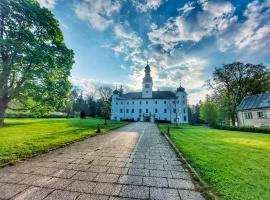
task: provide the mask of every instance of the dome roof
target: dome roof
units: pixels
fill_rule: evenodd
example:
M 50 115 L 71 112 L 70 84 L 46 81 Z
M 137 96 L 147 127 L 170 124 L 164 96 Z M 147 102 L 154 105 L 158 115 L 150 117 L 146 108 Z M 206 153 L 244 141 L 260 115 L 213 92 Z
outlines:
M 113 94 L 119 94 L 119 92 L 116 88 L 113 92 Z
M 185 92 L 185 88 L 184 88 L 181 86 L 177 88 L 177 92 Z

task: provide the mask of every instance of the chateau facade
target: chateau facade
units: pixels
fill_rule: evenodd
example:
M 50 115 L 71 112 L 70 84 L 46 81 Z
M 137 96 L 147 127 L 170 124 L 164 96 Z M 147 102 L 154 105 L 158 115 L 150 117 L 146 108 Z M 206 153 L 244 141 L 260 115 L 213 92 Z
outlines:
M 186 93 L 184 88 L 180 85 L 176 92 L 168 91 L 153 91 L 153 81 L 151 75 L 151 71 L 150 67 L 147 62 L 145 69 L 145 75 L 143 79 L 142 86 L 142 92 L 131 92 L 124 94 L 122 88 L 114 90 L 112 96 L 111 119 L 114 120 L 124 120 L 145 121 L 149 121 L 154 122 L 158 120 L 167 121 L 174 123 L 188 123 L 187 93 Z

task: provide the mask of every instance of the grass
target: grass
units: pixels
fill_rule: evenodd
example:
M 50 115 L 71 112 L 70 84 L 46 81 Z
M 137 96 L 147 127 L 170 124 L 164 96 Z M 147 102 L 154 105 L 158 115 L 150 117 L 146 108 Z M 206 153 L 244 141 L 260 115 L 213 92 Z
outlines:
M 172 127 L 170 137 L 180 151 L 193 167 L 209 185 L 212 191 L 218 195 L 221 199 L 240 200 L 266 200 L 270 199 L 270 135 L 264 134 L 234 131 L 211 129 L 206 127 L 184 126 L 182 128 Z M 166 130 L 167 125 L 161 123 L 160 127 L 165 130 Z
M 102 125 L 105 121 L 101 119 L 94 119 L 90 118 L 85 120 L 77 119 L 5 119 L 6 126 L 0 128 L 0 166 L 9 163 L 14 163 L 16 160 L 25 158 L 30 157 L 35 154 L 46 152 L 50 149 L 62 146 L 73 141 L 79 140 L 79 139 L 96 134 L 97 126 L 98 123 L 101 124 L 101 132 L 107 131 L 110 129 L 119 127 L 125 124 L 124 122 L 108 121 L 107 125 Z

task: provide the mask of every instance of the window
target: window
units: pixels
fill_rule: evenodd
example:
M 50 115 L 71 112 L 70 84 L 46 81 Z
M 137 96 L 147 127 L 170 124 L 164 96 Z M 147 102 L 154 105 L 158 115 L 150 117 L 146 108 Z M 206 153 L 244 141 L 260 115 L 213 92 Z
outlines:
M 167 113 L 167 109 L 164 109 L 164 113 Z
M 155 104 L 157 104 L 157 101 L 155 101 Z
M 176 109 L 174 107 L 173 112 L 174 113 L 176 113 Z
M 133 108 L 131 112 L 134 113 L 134 109 Z
M 253 118 L 252 113 L 253 112 L 246 112 L 245 114 L 244 112 L 245 119 L 252 119 Z
M 147 93 L 148 93 L 148 91 L 144 91 Z
M 155 113 L 158 113 L 158 111 L 159 110 L 155 109 Z
M 186 116 L 184 116 L 184 121 L 186 121 Z
M 182 97 L 185 98 L 185 96 Z
M 165 104 L 168 102 L 164 101 L 164 105 Z
M 266 111 L 260 111 L 262 112 L 258 112 L 258 118 L 261 119 L 266 119 L 267 118 L 267 114 Z
M 183 101 L 183 104 L 185 104 L 185 101 Z
M 134 104 L 134 101 L 131 103 Z
M 148 109 L 146 109 L 146 113 L 148 113 Z
M 174 104 L 177 102 L 173 101 L 173 105 Z
M 128 100 L 127 103 L 128 104 L 129 104 Z
M 143 110 L 139 109 L 139 113 L 143 112 L 141 111 Z
M 138 103 L 141 104 L 141 101 Z
M 179 100 L 177 100 L 177 104 L 179 104 Z
M 148 104 L 148 101 L 146 101 L 146 104 Z
M 183 112 L 184 113 L 186 113 L 186 109 L 184 107 Z
M 123 104 L 122 100 L 121 103 L 122 104 Z
M 126 113 L 129 113 L 129 109 L 126 109 Z
M 145 84 L 145 88 L 150 88 L 150 85 L 149 84 Z
M 123 109 L 120 109 L 120 113 L 123 113 Z
M 116 102 L 116 105 L 118 105 L 118 102 Z

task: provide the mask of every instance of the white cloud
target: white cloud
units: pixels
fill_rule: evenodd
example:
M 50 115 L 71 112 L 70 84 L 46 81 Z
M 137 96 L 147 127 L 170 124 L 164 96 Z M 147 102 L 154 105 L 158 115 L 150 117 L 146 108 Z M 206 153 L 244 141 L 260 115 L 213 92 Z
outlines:
M 237 17 L 234 14 L 235 9 L 231 3 L 227 2 L 215 2 L 201 1 L 200 4 L 202 11 L 194 13 L 192 13 L 195 17 L 190 15 L 193 11 L 193 5 L 189 3 L 185 4 L 182 8 L 180 8 L 183 12 L 178 16 L 171 18 L 165 23 L 163 27 L 158 28 L 152 27 L 151 31 L 147 34 L 150 40 L 154 45 L 161 45 L 165 51 L 169 51 L 173 49 L 179 43 L 188 41 L 199 42 L 202 38 L 206 36 L 217 35 L 222 34 L 229 26 L 237 21 Z
M 136 9 L 141 12 L 145 12 L 149 10 L 155 10 L 157 9 L 163 4 L 164 0 L 132 0 L 132 2 Z
M 237 48 L 240 49 L 244 49 L 242 50 L 248 49 L 252 51 L 262 51 L 269 50 L 270 46 L 270 0 L 265 0 L 267 1 L 262 2 L 255 0 L 247 5 L 247 7 L 244 13 L 244 15 L 247 19 L 245 22 L 239 25 L 235 33 L 234 43 Z
M 119 0 L 83 0 L 75 6 L 75 12 L 78 17 L 82 20 L 86 21 L 95 29 L 99 31 L 103 31 L 113 24 L 114 20 L 113 19 L 114 16 L 119 13 L 121 8 L 121 4 Z
M 41 7 L 45 7 L 49 9 L 53 9 L 57 3 L 57 0 L 38 0 L 39 3 Z

